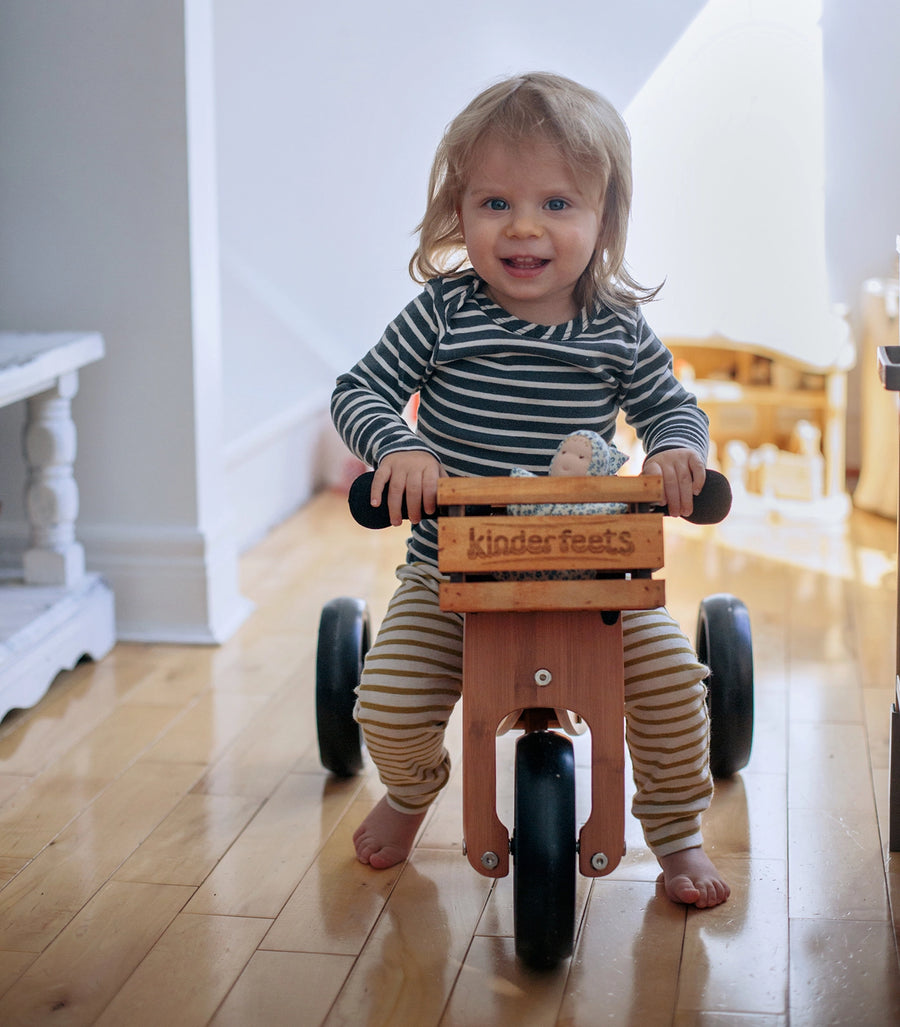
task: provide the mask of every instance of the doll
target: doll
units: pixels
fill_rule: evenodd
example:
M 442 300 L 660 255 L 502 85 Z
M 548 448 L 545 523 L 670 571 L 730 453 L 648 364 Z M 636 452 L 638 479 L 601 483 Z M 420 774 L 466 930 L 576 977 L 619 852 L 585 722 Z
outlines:
M 608 443 L 598 434 L 589 430 L 580 430 L 567 435 L 558 447 L 549 467 L 549 476 L 586 476 L 613 475 L 629 459 L 613 445 Z M 580 502 L 576 503 L 547 503 L 511 504 L 506 508 L 509 515 L 614 514 L 628 512 L 628 504 L 613 502 Z M 582 580 L 596 577 L 595 571 L 556 570 L 528 572 L 506 572 L 496 575 L 500 580 Z M 510 473 L 515 477 L 535 477 L 531 472 L 515 467 Z
M 550 464 L 549 476 L 583 476 L 614 475 L 628 458 L 613 445 L 608 443 L 597 433 L 587 430 L 579 430 L 565 437 L 559 446 Z M 592 503 L 555 503 L 513 504 L 508 507 L 508 513 L 514 515 L 610 514 L 627 512 L 627 504 L 610 502 Z M 532 477 L 532 473 L 515 467 L 511 472 L 512 477 Z

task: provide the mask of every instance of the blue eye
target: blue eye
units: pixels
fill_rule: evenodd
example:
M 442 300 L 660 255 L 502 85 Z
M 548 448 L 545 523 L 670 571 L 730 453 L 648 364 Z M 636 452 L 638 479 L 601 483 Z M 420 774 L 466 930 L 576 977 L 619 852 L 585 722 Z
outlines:
M 549 210 L 554 211 L 561 211 L 567 208 L 569 204 L 566 200 L 559 198 L 555 198 L 548 200 L 546 205 Z
M 494 198 L 487 200 L 485 206 L 492 211 L 504 211 L 508 209 L 509 205 L 505 200 L 498 198 Z

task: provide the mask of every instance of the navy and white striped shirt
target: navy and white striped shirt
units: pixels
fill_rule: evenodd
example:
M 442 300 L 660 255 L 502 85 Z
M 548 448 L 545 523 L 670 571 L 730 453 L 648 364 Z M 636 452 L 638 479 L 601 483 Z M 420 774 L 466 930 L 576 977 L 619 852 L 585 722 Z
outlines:
M 648 454 L 679 447 L 692 448 L 707 458 L 709 421 L 673 374 L 671 355 L 647 325 L 639 309 L 601 307 L 558 326 L 540 326 L 520 320 L 490 301 L 473 271 L 458 277 L 433 279 L 387 328 L 380 342 L 348 372 L 339 377 L 332 398 L 332 417 L 348 448 L 367 464 L 376 465 L 390 452 L 419 449 L 432 452 L 451 476 L 507 475 L 514 466 L 544 475 L 562 438 L 577 429 L 590 429 L 612 442 L 619 408 L 636 431 Z M 435 521 L 427 519 L 413 527 L 407 559 L 437 563 Z M 417 428 L 414 432 L 401 415 L 408 401 L 417 390 L 420 394 Z

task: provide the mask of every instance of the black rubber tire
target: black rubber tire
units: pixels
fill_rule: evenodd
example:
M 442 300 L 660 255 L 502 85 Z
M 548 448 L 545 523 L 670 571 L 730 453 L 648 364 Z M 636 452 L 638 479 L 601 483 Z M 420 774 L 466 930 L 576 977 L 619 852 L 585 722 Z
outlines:
M 749 614 L 743 602 L 732 595 L 723 593 L 710 596 L 701 602 L 698 619 L 696 647 L 698 658 L 710 668 L 707 699 L 711 721 L 710 764 L 713 775 L 720 778 L 730 777 L 746 766 L 749 760 L 752 746 L 754 713 L 754 688 L 752 642 Z
M 361 732 L 352 715 L 356 699 L 355 690 L 358 686 L 364 658 L 369 647 L 370 621 L 368 609 L 364 600 L 342 597 L 330 601 L 323 607 L 319 627 L 316 668 L 316 719 L 320 758 L 324 767 L 340 777 L 349 777 L 358 773 L 363 767 Z
M 555 732 L 544 731 L 524 734 L 516 746 L 513 853 L 514 867 L 514 932 L 517 957 L 532 969 L 549 970 L 572 954 L 574 945 L 576 878 L 575 770 L 573 746 L 570 739 Z

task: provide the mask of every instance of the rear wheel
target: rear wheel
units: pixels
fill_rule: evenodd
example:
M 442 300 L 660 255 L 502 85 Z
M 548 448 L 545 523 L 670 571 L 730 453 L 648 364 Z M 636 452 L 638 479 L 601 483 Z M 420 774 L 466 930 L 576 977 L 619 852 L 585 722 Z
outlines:
M 329 601 L 322 610 L 319 627 L 316 670 L 316 720 L 321 763 L 329 770 L 341 777 L 350 777 L 362 769 L 362 745 L 360 729 L 353 716 L 356 698 L 355 691 L 359 683 L 364 657 L 369 647 L 370 621 L 367 606 L 363 600 L 343 597 Z
M 574 942 L 576 879 L 575 773 L 573 746 L 569 739 L 554 732 L 543 731 L 525 734 L 516 745 L 514 847 L 514 912 L 516 953 L 523 963 L 535 969 L 550 969 L 572 954 Z
M 707 697 L 711 723 L 710 762 L 712 773 L 717 777 L 728 777 L 745 767 L 749 760 L 752 744 L 754 711 L 752 642 L 749 615 L 743 602 L 730 594 L 718 594 L 705 598 L 700 605 L 697 629 L 697 652 L 699 660 L 710 668 Z

